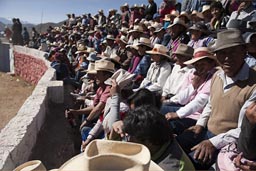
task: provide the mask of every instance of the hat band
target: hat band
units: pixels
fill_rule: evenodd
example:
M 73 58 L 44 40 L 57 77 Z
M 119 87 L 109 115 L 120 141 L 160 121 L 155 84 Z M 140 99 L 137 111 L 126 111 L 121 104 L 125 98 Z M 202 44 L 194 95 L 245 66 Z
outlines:
M 164 52 L 157 48 L 153 48 L 152 51 L 153 52 L 165 54 L 167 54 L 167 52 Z
M 197 58 L 205 56 L 212 56 L 212 54 L 208 52 L 204 51 L 198 51 L 200 52 L 196 52 L 194 55 L 194 58 Z

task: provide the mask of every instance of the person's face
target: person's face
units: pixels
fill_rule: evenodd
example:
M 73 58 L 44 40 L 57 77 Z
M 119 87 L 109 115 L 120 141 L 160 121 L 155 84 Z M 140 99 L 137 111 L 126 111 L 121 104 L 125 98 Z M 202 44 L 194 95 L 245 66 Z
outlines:
M 202 34 L 201 31 L 196 30 L 192 30 L 190 31 L 191 33 L 191 39 L 195 41 L 196 41 L 200 38 Z
M 194 74 L 200 77 L 206 76 L 209 72 L 210 71 L 215 67 L 215 62 L 211 60 L 210 61 L 206 59 L 208 58 L 203 58 L 205 59 L 202 59 L 194 63 L 194 66 L 196 70 Z
M 244 46 L 235 46 L 237 47 L 232 47 L 220 50 L 216 52 L 216 55 L 219 62 L 226 75 L 230 77 L 234 77 L 237 74 L 244 63 L 244 58 L 246 54 L 246 52 Z
M 179 25 L 175 25 L 168 30 L 170 30 L 170 34 L 173 39 L 174 39 L 179 35 L 180 31 L 180 29 L 181 29 Z
M 221 10 L 218 8 L 212 8 L 211 11 L 212 16 L 216 18 L 219 18 L 221 14 Z
M 138 47 L 138 51 L 139 55 L 144 55 L 146 50 L 146 49 L 143 45 L 139 45 Z
M 189 57 L 177 54 L 175 56 L 176 60 L 176 64 L 181 65 L 179 66 L 183 67 L 186 65 L 183 63 L 191 58 Z
M 160 62 L 161 58 L 161 56 L 156 54 L 152 54 L 151 57 L 154 62 Z
M 97 71 L 96 78 L 96 79 L 97 84 L 105 83 L 103 82 L 109 78 L 106 77 L 106 73 L 102 71 Z

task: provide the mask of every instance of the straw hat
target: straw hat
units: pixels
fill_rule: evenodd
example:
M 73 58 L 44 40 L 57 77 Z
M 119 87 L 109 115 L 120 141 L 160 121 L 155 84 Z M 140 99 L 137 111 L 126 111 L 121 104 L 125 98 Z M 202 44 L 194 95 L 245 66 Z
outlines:
M 227 30 L 217 33 L 217 39 L 214 46 L 214 52 L 224 49 L 240 45 L 245 45 L 245 43 L 240 31 L 237 29 L 227 29 Z
M 190 16 L 193 17 L 191 16 L 196 16 L 201 19 L 203 19 L 204 18 L 202 14 L 203 13 L 198 12 L 197 10 L 193 10 Z
M 123 26 L 120 30 L 120 32 L 127 34 L 128 32 L 128 28 L 124 27 Z
M 106 71 L 114 73 L 115 69 L 114 68 L 114 63 L 108 60 L 102 59 L 95 61 L 95 70 L 98 71 Z
M 182 20 L 178 17 L 176 17 L 171 25 L 170 25 L 166 28 L 170 28 L 176 25 L 181 25 L 185 27 L 186 29 L 188 27 L 183 20 Z
M 152 161 L 150 159 L 150 153 L 148 149 L 144 145 L 133 143 L 113 141 L 99 140 L 94 140 L 86 147 L 85 152 L 78 155 L 71 159 L 65 163 L 60 167 L 59 171 L 68 171 L 72 170 L 81 171 L 85 170 L 89 171 L 96 170 L 100 170 L 133 171 L 163 171 L 160 167 Z
M 170 14 L 170 16 L 173 16 L 178 17 L 179 16 L 179 12 L 175 10 L 172 10 Z
M 163 20 L 166 21 L 170 21 L 171 19 L 170 20 L 171 14 L 166 14 Z
M 132 74 L 127 71 L 123 69 L 120 69 L 118 70 L 113 74 L 111 78 L 107 79 L 104 83 L 107 85 L 112 85 L 111 79 L 116 80 L 117 84 L 119 87 L 121 89 L 130 84 L 131 83 L 134 76 L 134 74 Z
M 126 44 L 128 44 L 128 40 L 126 36 L 121 36 L 120 38 L 120 42 L 121 41 Z
M 210 10 L 210 5 L 203 5 L 202 10 L 201 14 L 202 12 L 202 14 L 209 10 Z
M 200 60 L 205 58 L 209 58 L 215 60 L 217 59 L 214 56 L 207 47 L 200 47 L 196 49 L 195 48 L 194 54 L 192 59 L 185 62 L 184 63 L 184 64 L 189 65 L 190 65 Z
M 195 49 L 191 47 L 186 45 L 186 44 L 181 43 L 178 47 L 176 51 L 173 53 L 176 54 L 184 56 L 187 56 L 192 58 L 193 56 L 194 50 Z
M 185 17 L 189 20 L 190 20 L 190 17 L 186 11 L 182 11 L 178 17 L 184 16 Z
M 88 66 L 88 69 L 84 71 L 88 74 L 96 74 L 97 72 L 95 69 L 95 63 L 90 62 Z
M 87 47 L 85 51 L 87 53 L 96 53 L 95 49 L 90 47 Z
M 152 48 L 150 39 L 144 37 L 140 37 L 139 41 L 137 41 L 139 42 L 134 45 L 136 46 L 143 45 L 149 47 L 147 48 Z
M 120 64 L 120 60 L 121 58 L 119 56 L 114 53 L 111 53 L 110 57 L 108 58 L 106 59 L 108 59 L 115 64 L 123 65 L 122 64 L 121 62 Z
M 129 33 L 135 32 L 139 32 L 143 33 L 143 28 L 139 25 L 134 25 L 133 29 L 128 32 Z
M 164 56 L 168 58 L 172 58 L 169 56 L 169 53 L 167 47 L 163 45 L 159 44 L 155 44 L 152 50 L 148 51 L 146 51 L 146 53 L 151 54 L 156 54 Z
M 78 50 L 74 53 L 77 54 L 81 53 L 86 52 L 86 48 L 85 45 L 80 43 L 81 44 L 78 44 L 77 49 Z
M 41 161 L 39 160 L 31 160 L 33 161 L 29 161 L 25 163 L 24 163 L 13 170 L 16 171 L 47 171 L 45 167 Z
M 113 35 L 107 35 L 106 40 L 111 40 L 115 41 L 115 39 Z

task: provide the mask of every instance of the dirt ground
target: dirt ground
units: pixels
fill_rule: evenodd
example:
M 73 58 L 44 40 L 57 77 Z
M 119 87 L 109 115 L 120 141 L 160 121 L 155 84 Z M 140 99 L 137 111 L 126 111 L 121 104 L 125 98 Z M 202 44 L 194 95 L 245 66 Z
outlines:
M 10 76 L 12 75 L 6 73 L 0 72 L 0 116 L 1 120 L 0 125 L 0 130 L 16 115 L 18 111 L 25 101 L 32 93 L 34 86 L 33 86 L 26 82 L 21 78 L 17 76 Z

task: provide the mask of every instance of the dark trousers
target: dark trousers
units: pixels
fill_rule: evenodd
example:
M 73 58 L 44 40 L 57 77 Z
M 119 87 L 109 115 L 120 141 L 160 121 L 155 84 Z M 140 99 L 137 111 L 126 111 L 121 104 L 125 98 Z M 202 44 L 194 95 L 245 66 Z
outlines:
M 196 136 L 193 132 L 189 131 L 185 131 L 180 135 L 176 137 L 176 138 L 180 145 L 189 157 L 197 170 L 206 170 L 210 168 L 216 161 L 217 157 L 219 151 L 217 150 L 214 154 L 211 161 L 206 164 L 203 164 L 193 158 L 194 152 L 195 151 L 191 151 L 191 148 L 203 141 L 206 140 L 207 140 L 215 136 L 214 134 L 209 131 L 205 129 L 200 133 L 200 134 Z

